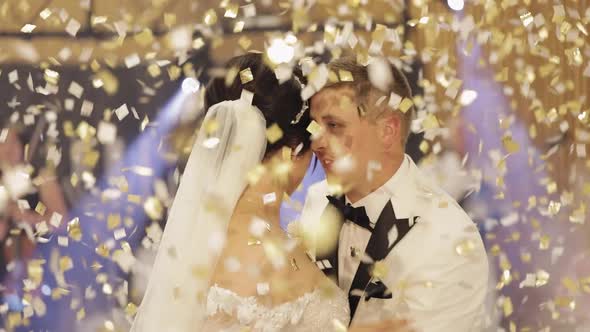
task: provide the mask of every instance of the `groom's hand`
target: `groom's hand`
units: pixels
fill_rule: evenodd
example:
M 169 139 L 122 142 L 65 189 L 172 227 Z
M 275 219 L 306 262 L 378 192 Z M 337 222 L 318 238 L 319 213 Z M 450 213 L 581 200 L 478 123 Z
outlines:
M 411 327 L 409 320 L 386 320 L 375 323 L 369 324 L 360 324 L 351 326 L 348 332 L 369 332 L 373 331 L 384 332 L 411 332 L 415 331 Z

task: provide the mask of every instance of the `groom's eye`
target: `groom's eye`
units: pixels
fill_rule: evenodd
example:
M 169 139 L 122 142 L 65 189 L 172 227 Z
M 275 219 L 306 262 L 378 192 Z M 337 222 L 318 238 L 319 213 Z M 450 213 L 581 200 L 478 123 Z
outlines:
M 342 126 L 341 124 L 334 122 L 328 122 L 327 125 L 329 128 L 334 129 L 341 128 Z

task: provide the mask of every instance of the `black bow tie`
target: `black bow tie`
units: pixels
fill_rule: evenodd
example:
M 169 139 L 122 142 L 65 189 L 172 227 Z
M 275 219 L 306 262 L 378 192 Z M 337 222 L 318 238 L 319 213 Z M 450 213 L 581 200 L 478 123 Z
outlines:
M 345 219 L 350 221 L 370 231 L 374 230 L 371 226 L 370 221 L 367 215 L 364 207 L 354 207 L 349 203 L 344 203 L 343 197 L 339 198 L 329 195 L 327 198 L 331 204 L 339 210 Z

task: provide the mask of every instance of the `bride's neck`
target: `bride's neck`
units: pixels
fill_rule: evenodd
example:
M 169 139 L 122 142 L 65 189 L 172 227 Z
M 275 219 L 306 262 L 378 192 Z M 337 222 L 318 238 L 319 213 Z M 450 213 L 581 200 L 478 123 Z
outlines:
M 282 187 L 274 183 L 269 179 L 263 178 L 255 184 L 247 187 L 240 198 L 236 206 L 235 212 L 253 214 L 265 219 L 274 227 L 275 226 L 280 227 L 280 207 L 285 191 Z

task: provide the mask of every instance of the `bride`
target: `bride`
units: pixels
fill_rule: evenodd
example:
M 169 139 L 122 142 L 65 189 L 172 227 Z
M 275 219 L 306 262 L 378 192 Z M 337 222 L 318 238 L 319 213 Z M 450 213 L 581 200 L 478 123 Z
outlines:
M 262 54 L 249 53 L 230 60 L 226 67 L 238 74 L 226 84 L 226 78 L 214 78 L 206 89 L 205 98 L 207 113 L 191 154 L 168 219 L 146 292 L 130 331 L 276 331 L 345 330 L 349 321 L 348 298 L 334 283 L 330 282 L 307 256 L 301 243 L 280 229 L 279 210 L 283 197 L 292 193 L 300 183 L 311 160 L 310 139 L 306 129 L 311 120 L 301 97 L 300 78 L 294 78 L 279 84 L 272 69 L 265 65 Z

